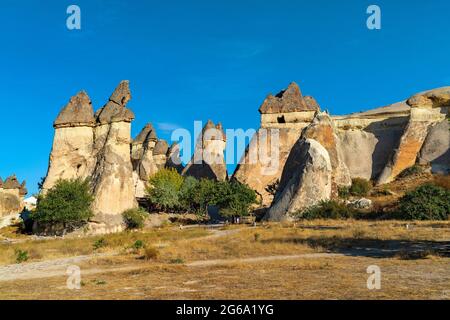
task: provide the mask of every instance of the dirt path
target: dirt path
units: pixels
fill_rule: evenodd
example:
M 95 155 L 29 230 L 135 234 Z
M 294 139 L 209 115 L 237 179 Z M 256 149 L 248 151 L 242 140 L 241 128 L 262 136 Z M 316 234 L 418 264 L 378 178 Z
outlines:
M 310 254 L 290 255 L 268 256 L 249 258 L 227 259 L 208 260 L 198 261 L 185 264 L 189 267 L 204 267 L 211 266 L 232 264 L 239 263 L 254 263 L 271 261 L 284 260 L 304 259 L 325 258 L 341 257 L 345 255 L 342 254 L 324 253 L 314 253 Z
M 72 265 L 76 265 L 89 260 L 100 257 L 111 256 L 111 254 L 99 254 L 95 255 L 81 256 L 62 259 L 58 259 L 32 263 L 11 265 L 0 268 L 0 282 L 5 281 L 24 280 L 46 278 L 61 276 L 65 276 L 68 267 Z M 187 267 L 202 267 L 240 263 L 256 263 L 264 261 L 322 258 L 330 258 L 344 255 L 339 254 L 325 253 L 315 253 L 313 254 L 290 255 L 274 256 L 268 256 L 249 258 L 208 260 L 196 261 L 184 264 Z M 138 270 L 145 268 L 145 265 L 140 264 L 138 265 L 127 265 L 119 267 L 99 269 L 100 268 L 81 269 L 82 276 L 95 274 L 115 272 L 122 272 Z

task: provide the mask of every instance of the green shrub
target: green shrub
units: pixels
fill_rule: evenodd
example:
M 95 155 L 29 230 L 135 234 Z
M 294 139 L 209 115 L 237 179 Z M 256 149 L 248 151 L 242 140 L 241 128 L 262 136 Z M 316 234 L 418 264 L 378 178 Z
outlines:
M 351 218 L 355 215 L 355 211 L 347 206 L 343 203 L 337 201 L 331 200 L 323 201 L 316 205 L 309 208 L 302 212 L 296 215 L 300 218 L 309 220 L 318 219 L 346 219 Z
M 160 209 L 165 211 L 174 210 L 178 208 L 180 204 L 180 200 L 179 197 L 184 178 L 174 169 L 170 168 L 171 169 L 163 169 L 159 171 L 154 175 L 150 177 L 149 182 L 146 188 L 147 197 L 150 203 Z
M 132 248 L 138 250 L 144 248 L 145 246 L 144 242 L 142 240 L 138 240 L 133 244 Z
M 93 249 L 96 250 L 101 249 L 99 248 L 103 248 L 107 246 L 107 243 L 105 239 L 103 238 L 101 238 L 94 241 L 93 245 Z
M 418 187 L 413 191 L 409 192 L 399 200 L 398 211 L 396 215 L 398 219 L 415 220 L 448 220 L 450 212 L 450 190 L 433 185 L 429 184 Z
M 350 195 L 350 188 L 348 187 L 338 187 L 338 194 L 340 198 L 347 199 Z
M 20 264 L 21 263 L 26 262 L 29 258 L 28 251 L 23 251 L 19 249 L 18 248 L 15 252 L 16 256 L 16 262 Z
M 146 218 L 148 217 L 148 213 L 143 209 L 142 208 L 139 208 L 135 209 L 130 209 L 125 211 L 122 215 L 124 221 L 127 227 L 127 229 L 141 229 L 144 227 Z
M 414 165 L 402 171 L 398 176 L 398 178 L 403 178 L 419 174 L 423 172 L 423 168 L 421 166 L 417 165 Z
M 372 183 L 369 181 L 365 179 L 359 178 L 356 178 L 352 179 L 352 185 L 349 190 L 350 194 L 354 196 L 367 196 L 370 191 L 371 191 L 372 187 Z
M 91 208 L 93 200 L 88 181 L 86 180 L 74 179 L 76 180 L 60 180 L 44 195 L 38 197 L 36 212 L 33 216 L 34 220 L 41 224 L 48 225 L 62 224 L 66 228 L 72 229 L 80 226 L 86 223 L 93 215 Z

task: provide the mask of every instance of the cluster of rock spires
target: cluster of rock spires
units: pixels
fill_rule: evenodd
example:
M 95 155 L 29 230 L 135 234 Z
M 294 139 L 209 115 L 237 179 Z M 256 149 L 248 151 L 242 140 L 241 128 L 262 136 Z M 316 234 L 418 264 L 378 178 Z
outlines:
M 0 176 L 0 218 L 8 216 L 15 215 L 19 214 L 24 208 L 24 198 L 27 193 L 26 184 L 24 180 L 21 184 L 15 175 L 13 175 L 3 180 Z
M 293 83 L 277 95 L 269 95 L 260 107 L 261 127 L 253 138 L 232 178 L 246 184 L 257 192 L 263 206 L 268 208 L 266 219 L 280 220 L 321 200 L 329 199 L 337 195 L 339 186 L 350 186 L 352 178 L 359 177 L 385 183 L 392 181 L 402 171 L 418 162 L 431 165 L 433 172 L 449 173 L 450 169 L 448 112 L 450 104 L 450 88 L 437 89 L 416 95 L 405 101 L 370 111 L 344 116 L 331 116 L 326 112 L 321 112 L 319 105 L 313 97 L 303 96 L 297 84 Z M 95 215 L 90 226 L 94 232 L 105 233 L 122 229 L 121 212 L 137 206 L 137 200 L 144 197 L 145 186 L 150 176 L 165 167 L 173 168 L 184 175 L 221 180 L 228 179 L 224 155 L 226 140 L 222 125 L 209 121 L 198 138 L 192 159 L 184 168 L 180 159 L 180 148 L 176 143 L 169 147 L 168 142 L 158 139 L 155 129 L 148 123 L 133 141 L 131 137 L 131 124 L 135 114 L 126 106 L 131 99 L 128 81 L 122 81 L 105 105 L 95 113 L 88 95 L 83 91 L 73 97 L 60 113 L 54 123 L 55 133 L 48 171 L 43 187 L 43 193 L 53 187 L 58 179 L 90 178 L 95 199 L 93 210 Z M 278 153 L 266 159 L 258 158 L 254 161 L 248 161 L 252 154 L 260 155 L 261 149 L 267 149 L 272 142 L 277 142 Z M 278 185 L 276 194 L 270 191 L 270 185 Z

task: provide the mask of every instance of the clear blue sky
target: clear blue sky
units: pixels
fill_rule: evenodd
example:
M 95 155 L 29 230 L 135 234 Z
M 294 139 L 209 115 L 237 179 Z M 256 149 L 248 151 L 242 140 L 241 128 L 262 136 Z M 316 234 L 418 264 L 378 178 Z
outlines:
M 450 84 L 450 26 L 449 22 L 450 2 L 446 0 L 422 1 L 401 0 L 377 1 L 351 0 L 341 1 L 329 0 L 299 1 L 240 0 L 170 1 L 116 0 L 32 1 L 0 0 L 1 47 L 0 52 L 1 75 L 0 80 L 2 127 L 0 174 L 2 178 L 14 172 L 21 179 L 27 179 L 30 192 L 35 192 L 37 183 L 46 173 L 53 136 L 52 121 L 71 96 L 85 88 L 97 109 L 101 107 L 120 80 L 130 79 L 133 97 L 129 105 L 136 115 L 133 127 L 133 136 L 148 122 L 159 124 L 158 136 L 168 139 L 171 134 L 163 130 L 175 126 L 192 128 L 194 120 L 222 121 L 226 128 L 257 128 L 259 123 L 258 108 L 268 93 L 276 93 L 294 80 L 299 84 L 304 94 L 314 95 L 321 105 L 335 114 L 355 112 L 399 101 L 416 92 Z M 382 30 L 372 32 L 366 28 L 366 8 L 371 4 L 378 4 L 382 10 Z M 82 31 L 69 31 L 66 27 L 66 8 L 72 4 L 80 5 L 82 12 Z

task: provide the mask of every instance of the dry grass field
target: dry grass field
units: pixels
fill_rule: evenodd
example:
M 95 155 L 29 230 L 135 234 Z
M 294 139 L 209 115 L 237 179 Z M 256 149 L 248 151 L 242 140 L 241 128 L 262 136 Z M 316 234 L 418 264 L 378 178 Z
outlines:
M 286 224 L 262 224 L 255 227 L 245 225 L 214 228 L 199 227 L 181 228 L 173 226 L 97 237 L 62 239 L 34 240 L 29 237 L 15 235 L 14 228 L 3 229 L 0 234 L 0 299 L 450 299 L 450 222 L 350 221 L 333 221 L 317 220 Z M 378 265 L 381 270 L 381 290 L 367 290 L 367 266 Z M 66 270 L 72 264 L 81 268 L 81 289 L 68 290 Z M 28 253 L 28 260 L 20 264 L 16 263 L 18 249 Z M 138 239 L 145 247 L 133 246 Z

